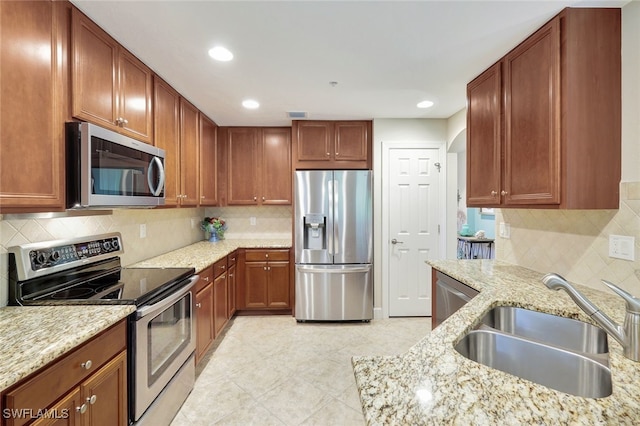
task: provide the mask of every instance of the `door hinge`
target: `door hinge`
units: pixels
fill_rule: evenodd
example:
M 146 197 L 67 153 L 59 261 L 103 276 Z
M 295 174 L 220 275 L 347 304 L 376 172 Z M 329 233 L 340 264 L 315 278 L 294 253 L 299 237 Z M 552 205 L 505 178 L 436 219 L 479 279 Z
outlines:
M 441 170 L 441 164 L 440 162 L 436 162 L 435 164 L 434 162 L 434 165 L 438 170 L 439 173 Z

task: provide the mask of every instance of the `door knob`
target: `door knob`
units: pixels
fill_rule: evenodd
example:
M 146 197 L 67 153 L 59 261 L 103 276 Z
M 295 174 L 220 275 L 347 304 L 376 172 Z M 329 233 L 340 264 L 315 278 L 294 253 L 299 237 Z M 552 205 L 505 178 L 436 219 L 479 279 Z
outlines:
M 398 241 L 398 240 L 394 238 L 394 239 L 391 240 L 391 243 L 395 245 L 396 244 L 403 244 L 403 242 L 402 241 Z

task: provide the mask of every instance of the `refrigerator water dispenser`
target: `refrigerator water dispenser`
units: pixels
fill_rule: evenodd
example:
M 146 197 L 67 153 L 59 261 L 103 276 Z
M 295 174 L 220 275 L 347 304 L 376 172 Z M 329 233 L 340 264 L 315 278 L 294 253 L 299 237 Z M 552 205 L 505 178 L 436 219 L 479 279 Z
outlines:
M 304 228 L 304 240 L 303 245 L 304 249 L 321 250 L 326 249 L 326 216 L 319 214 L 310 214 L 305 216 L 303 220 Z

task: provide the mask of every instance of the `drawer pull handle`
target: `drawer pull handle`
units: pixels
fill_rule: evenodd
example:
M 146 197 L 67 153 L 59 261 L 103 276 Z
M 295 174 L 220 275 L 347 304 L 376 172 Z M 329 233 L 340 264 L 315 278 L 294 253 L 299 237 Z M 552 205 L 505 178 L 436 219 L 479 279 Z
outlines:
M 87 410 L 87 405 L 85 404 L 80 405 L 82 406 L 76 407 L 76 409 L 80 414 L 84 414 Z
M 87 402 L 91 405 L 95 404 L 96 400 L 97 400 L 97 396 L 95 394 L 90 397 L 87 398 Z
M 86 362 L 81 363 L 81 367 L 86 370 L 89 370 L 92 366 L 92 362 L 91 360 L 87 360 Z

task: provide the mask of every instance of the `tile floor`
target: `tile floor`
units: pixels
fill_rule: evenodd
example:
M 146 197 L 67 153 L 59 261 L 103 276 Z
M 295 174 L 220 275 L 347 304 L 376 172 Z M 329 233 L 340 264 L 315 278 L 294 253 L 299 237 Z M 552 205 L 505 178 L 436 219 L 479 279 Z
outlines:
M 226 328 L 224 336 L 198 367 L 195 387 L 171 425 L 175 426 L 198 425 L 365 425 L 351 365 L 352 355 L 390 355 L 404 352 L 430 332 L 431 318 L 395 318 L 383 320 L 373 320 L 369 323 L 298 323 L 291 316 L 243 316 L 235 318 Z

